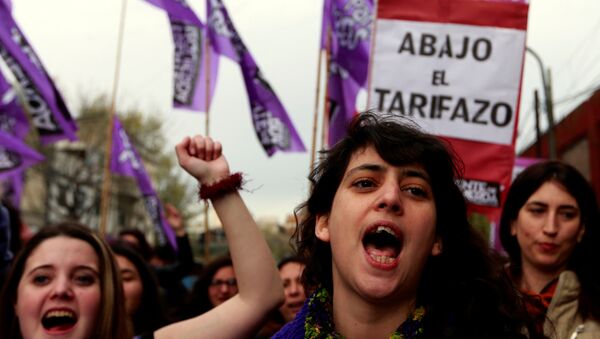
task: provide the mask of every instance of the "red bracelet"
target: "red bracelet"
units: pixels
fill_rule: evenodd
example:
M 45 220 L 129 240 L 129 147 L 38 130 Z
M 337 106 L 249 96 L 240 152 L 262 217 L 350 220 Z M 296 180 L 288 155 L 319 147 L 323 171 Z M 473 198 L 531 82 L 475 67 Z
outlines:
M 242 188 L 243 180 L 242 174 L 239 171 L 217 182 L 210 185 L 200 185 L 199 194 L 199 198 L 202 200 L 209 200 L 218 198 L 230 192 L 238 190 Z

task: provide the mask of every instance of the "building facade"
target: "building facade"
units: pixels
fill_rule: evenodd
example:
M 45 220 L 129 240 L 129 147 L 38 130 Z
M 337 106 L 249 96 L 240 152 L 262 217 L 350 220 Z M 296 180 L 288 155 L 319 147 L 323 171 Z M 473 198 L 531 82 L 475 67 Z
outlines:
M 555 126 L 555 133 L 557 153 L 558 159 L 570 164 L 577 168 L 586 178 L 591 184 L 595 192 L 598 199 L 600 199 L 600 90 L 597 90 L 594 94 L 575 109 Z M 522 152 L 521 156 L 528 157 L 549 158 L 548 134 L 544 133 L 538 141 Z

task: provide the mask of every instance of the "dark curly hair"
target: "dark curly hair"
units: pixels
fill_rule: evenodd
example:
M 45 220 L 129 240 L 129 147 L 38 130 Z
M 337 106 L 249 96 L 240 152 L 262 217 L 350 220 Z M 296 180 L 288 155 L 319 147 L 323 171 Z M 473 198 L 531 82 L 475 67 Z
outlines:
M 536 331 L 524 308 L 519 293 L 513 286 L 499 263 L 500 259 L 491 252 L 487 243 L 470 225 L 467 219 L 466 201 L 455 181 L 462 176 L 463 165 L 450 146 L 439 138 L 423 132 L 411 121 L 402 117 L 365 112 L 355 117 L 349 127 L 347 136 L 341 140 L 330 150 L 322 151 L 319 163 L 308 177 L 313 187 L 308 200 L 295 209 L 298 224 L 294 235 L 299 255 L 306 263 L 302 280 L 309 292 L 323 285 L 332 295 L 332 257 L 330 245 L 318 239 L 315 234 L 317 216 L 330 214 L 335 195 L 352 155 L 356 152 L 367 147 L 373 147 L 384 160 L 394 166 L 420 164 L 428 174 L 433 193 L 437 216 L 436 235 L 441 241 L 443 250 L 440 255 L 429 258 L 422 275 L 417 293 L 417 303 L 426 307 L 425 334 L 428 338 L 525 338 L 522 330 L 527 329 L 534 338 Z

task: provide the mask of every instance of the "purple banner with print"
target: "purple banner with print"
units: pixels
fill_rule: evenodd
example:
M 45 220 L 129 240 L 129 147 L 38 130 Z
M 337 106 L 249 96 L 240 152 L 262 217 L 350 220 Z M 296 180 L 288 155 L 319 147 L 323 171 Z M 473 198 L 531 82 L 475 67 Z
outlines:
M 322 33 L 321 34 L 321 47 L 325 48 L 325 42 L 328 29 L 331 33 L 330 48 L 330 55 L 336 59 L 338 64 L 347 71 L 354 80 L 362 87 L 366 87 L 367 83 L 368 67 L 370 54 L 371 36 L 371 29 L 374 18 L 373 7 L 373 0 L 325 0 L 324 8 Z
M 269 156 L 273 155 L 277 150 L 288 152 L 303 152 L 305 148 L 285 109 L 270 85 L 265 79 L 249 51 L 245 46 L 235 28 L 224 6 L 220 0 L 207 0 L 208 23 L 210 40 L 217 52 L 239 63 L 243 76 L 249 100 L 254 128 L 261 145 Z
M 0 179 L 8 178 L 22 171 L 28 167 L 44 159 L 42 155 L 32 149 L 22 141 L 4 131 L 0 131 Z
M 324 0 L 321 39 L 321 49 L 328 48 L 330 57 L 329 72 L 329 78 L 327 82 L 327 95 L 329 120 L 328 139 L 329 145 L 333 145 L 345 136 L 348 123 L 356 113 L 356 101 L 359 90 L 367 86 L 368 66 L 370 53 L 371 35 L 371 28 L 374 17 L 372 0 Z
M 162 206 L 152 185 L 150 179 L 136 150 L 132 144 L 126 132 L 122 127 L 120 122 L 115 116 L 113 127 L 112 150 L 110 167 L 112 172 L 121 175 L 131 177 L 135 179 L 144 198 L 144 202 L 153 222 L 158 238 L 159 245 L 165 245 L 168 241 L 173 248 L 177 251 L 177 246 L 174 232 L 167 222 L 165 218 Z
M 207 35 L 205 26 L 184 0 L 145 0 L 149 3 L 162 9 L 168 14 L 174 45 L 173 103 L 174 107 L 206 112 L 209 108 L 209 103 L 212 99 L 215 90 L 218 71 L 218 56 L 210 46 L 206 52 L 207 45 L 206 41 Z M 207 98 L 207 85 L 211 86 Z
M 29 131 L 29 125 L 26 116 L 18 102 L 16 91 L 12 88 L 0 73 L 0 129 L 16 137 L 21 140 L 23 140 Z
M 171 29 L 174 45 L 174 88 L 173 97 L 174 107 L 206 112 L 209 108 L 209 103 L 214 94 L 218 72 L 218 67 L 219 57 L 210 46 L 207 46 L 206 40 L 206 28 L 174 20 L 170 15 L 170 21 Z M 210 92 L 207 99 L 207 84 L 210 84 Z M 207 62 L 209 72 L 207 73 Z M 207 56 L 207 47 L 209 55 Z
M 278 150 L 289 152 L 304 152 L 305 148 L 298 134 L 288 116 L 283 106 L 267 81 L 266 81 L 249 53 L 245 53 L 241 66 L 243 76 L 247 91 L 251 109 L 252 118 L 256 134 L 262 146 L 268 155 L 271 156 Z
M 38 131 L 42 143 L 47 144 L 62 139 L 77 140 L 76 133 L 77 127 L 63 99 L 42 65 L 40 60 L 12 17 L 8 9 L 3 2 L 0 2 L 0 55 L 5 61 L 19 83 L 23 90 L 25 101 L 28 105 L 32 123 Z
M 328 130 L 328 143 L 331 147 L 347 134 L 347 127 L 356 113 L 356 100 L 360 87 L 349 74 L 349 72 L 341 67 L 335 60 L 331 60 L 329 66 L 329 79 L 327 84 L 328 104 L 327 102 L 329 127 Z
M 241 62 L 245 53 L 249 53 L 237 32 L 229 15 L 221 0 L 207 0 L 207 24 L 209 28 L 209 35 L 210 41 L 217 53 L 221 55 L 225 56 L 238 63 Z

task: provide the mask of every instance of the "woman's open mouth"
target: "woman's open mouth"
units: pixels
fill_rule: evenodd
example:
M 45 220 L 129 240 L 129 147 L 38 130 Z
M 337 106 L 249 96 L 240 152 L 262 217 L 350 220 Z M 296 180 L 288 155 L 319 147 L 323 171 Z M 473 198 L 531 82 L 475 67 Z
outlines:
M 378 226 L 371 227 L 365 234 L 362 241 L 364 249 L 373 262 L 383 268 L 395 264 L 400 252 L 402 245 L 401 236 L 391 227 L 383 225 L 376 225 Z
M 70 330 L 74 327 L 77 322 L 77 316 L 73 311 L 64 309 L 58 310 L 51 310 L 46 313 L 43 317 L 41 322 L 45 330 L 51 333 L 61 332 L 65 332 Z

